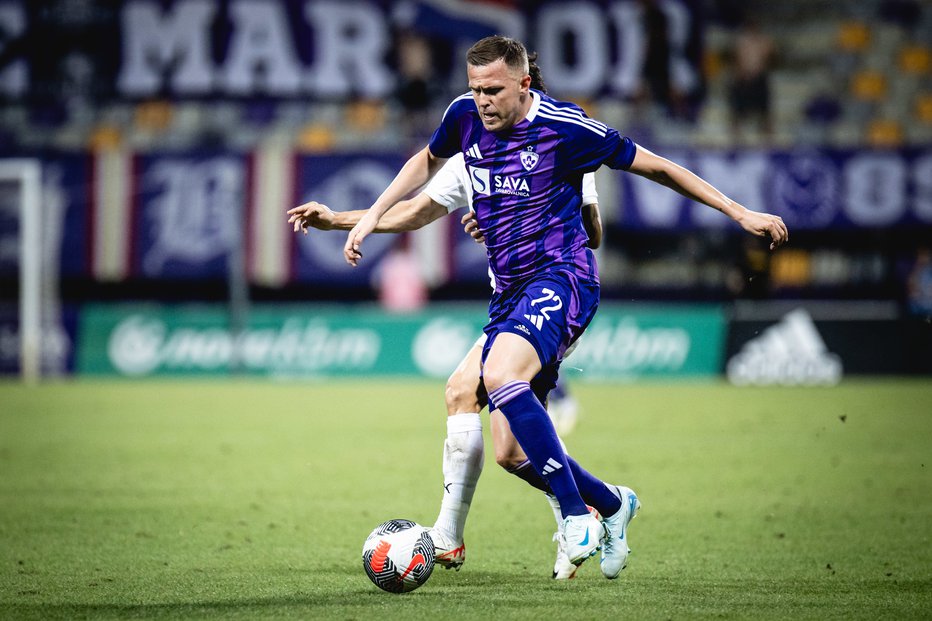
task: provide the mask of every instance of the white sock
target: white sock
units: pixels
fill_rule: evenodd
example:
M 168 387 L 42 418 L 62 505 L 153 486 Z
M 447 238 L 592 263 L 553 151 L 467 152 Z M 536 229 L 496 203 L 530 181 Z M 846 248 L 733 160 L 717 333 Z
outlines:
M 444 491 L 440 511 L 433 527 L 443 532 L 457 541 L 462 541 L 466 518 L 483 465 L 484 457 L 484 448 L 480 415 L 476 413 L 460 413 L 447 417 L 447 436 L 444 446 L 443 457 Z
M 559 530 L 561 528 L 564 520 L 559 502 L 556 497 L 552 494 L 544 492 L 544 494 L 550 504 Z M 562 438 L 557 437 L 561 446 L 566 454 L 569 454 L 566 446 Z
M 562 515 L 562 511 L 559 503 L 557 499 L 554 495 L 545 492 L 544 494 L 550 504 L 553 511 L 556 522 L 558 529 L 562 527 L 564 519 Z

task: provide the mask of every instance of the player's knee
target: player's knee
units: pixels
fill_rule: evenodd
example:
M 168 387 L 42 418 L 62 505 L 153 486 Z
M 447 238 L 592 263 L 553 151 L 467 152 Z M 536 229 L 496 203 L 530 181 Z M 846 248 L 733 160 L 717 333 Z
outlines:
M 481 408 L 477 396 L 477 386 L 467 380 L 458 373 L 454 373 L 448 380 L 445 389 L 445 399 L 448 415 L 462 413 L 479 412 Z
M 496 365 L 491 365 L 487 364 L 483 369 L 483 381 L 487 391 L 492 392 L 510 381 L 514 378 L 504 371 L 505 369 Z

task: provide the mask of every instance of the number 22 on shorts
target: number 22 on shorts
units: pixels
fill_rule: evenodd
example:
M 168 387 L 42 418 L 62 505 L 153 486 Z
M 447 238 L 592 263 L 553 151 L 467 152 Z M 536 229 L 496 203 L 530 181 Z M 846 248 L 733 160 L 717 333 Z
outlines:
M 550 303 L 542 306 L 537 309 L 540 315 L 525 315 L 540 331 L 545 319 L 550 321 L 550 313 L 558 310 L 563 307 L 563 303 L 559 295 L 556 295 L 554 291 L 548 288 L 541 289 L 542 296 L 534 299 L 530 302 L 530 307 L 535 307 L 539 304 Z

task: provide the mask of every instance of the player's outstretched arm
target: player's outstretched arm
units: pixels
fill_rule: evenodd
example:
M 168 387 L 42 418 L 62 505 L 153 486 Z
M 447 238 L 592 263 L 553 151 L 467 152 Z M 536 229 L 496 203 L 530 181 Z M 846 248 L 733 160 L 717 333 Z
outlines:
M 674 190 L 691 199 L 716 209 L 732 218 L 748 232 L 759 237 L 771 237 L 770 249 L 775 249 L 788 241 L 788 229 L 779 216 L 750 210 L 730 199 L 713 186 L 690 171 L 638 145 L 635 156 L 629 171 L 645 177 Z
M 416 197 L 399 202 L 382 215 L 373 233 L 396 233 L 417 230 L 447 214 L 447 210 L 424 193 L 420 193 Z M 367 210 L 356 210 L 341 212 L 335 212 L 325 205 L 314 201 L 288 210 L 288 223 L 293 224 L 294 232 L 302 231 L 306 235 L 309 227 L 321 230 L 352 230 L 367 212 Z
M 350 231 L 344 246 L 344 256 L 348 263 L 355 267 L 362 258 L 361 246 L 366 236 L 375 231 L 382 216 L 394 205 L 429 181 L 445 160 L 435 157 L 426 146 L 408 160 L 388 187 Z

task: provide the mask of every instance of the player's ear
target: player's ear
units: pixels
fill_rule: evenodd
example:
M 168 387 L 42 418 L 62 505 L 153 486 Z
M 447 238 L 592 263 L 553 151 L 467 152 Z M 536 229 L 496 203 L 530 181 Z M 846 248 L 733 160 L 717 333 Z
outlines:
M 524 75 L 521 79 L 519 83 L 521 92 L 524 93 L 528 92 L 532 80 L 530 75 Z

